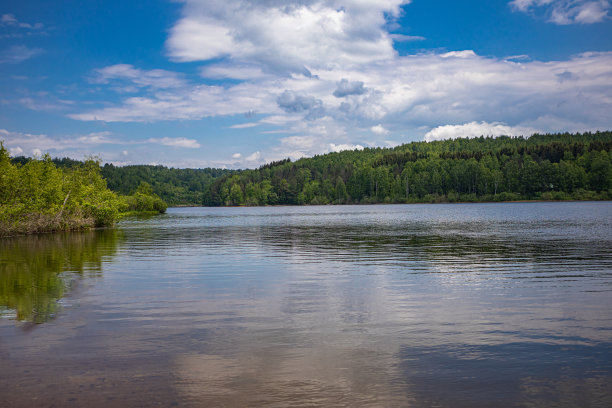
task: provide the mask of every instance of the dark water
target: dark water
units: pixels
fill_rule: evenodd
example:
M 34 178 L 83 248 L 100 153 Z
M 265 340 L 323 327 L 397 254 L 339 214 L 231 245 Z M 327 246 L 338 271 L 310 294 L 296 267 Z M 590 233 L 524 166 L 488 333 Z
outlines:
M 0 406 L 30 407 L 43 406 L 288 406 L 539 407 L 612 407 L 612 203 L 547 203 L 188 209 L 170 209 L 166 216 L 122 221 L 116 230 L 5 239 L 0 246 Z

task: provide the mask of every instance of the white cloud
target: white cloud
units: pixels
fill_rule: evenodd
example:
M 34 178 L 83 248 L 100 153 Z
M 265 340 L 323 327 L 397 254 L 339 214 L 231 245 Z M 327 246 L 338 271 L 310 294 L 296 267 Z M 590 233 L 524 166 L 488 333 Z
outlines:
M 181 137 L 175 138 L 153 138 L 137 141 L 126 141 L 113 136 L 109 131 L 97 132 L 81 135 L 63 135 L 52 137 L 45 134 L 34 134 L 15 132 L 0 128 L 0 140 L 4 140 L 5 145 L 12 155 L 38 156 L 47 152 L 56 157 L 72 157 L 78 159 L 94 155 L 95 156 L 101 155 L 101 150 L 104 146 L 109 147 L 104 149 L 106 158 L 114 157 L 118 159 L 127 157 L 130 153 L 124 149 L 118 150 L 114 153 L 108 153 L 116 146 L 134 146 L 141 152 L 150 144 L 183 148 L 199 148 L 200 144 L 195 140 Z
M 330 143 L 329 146 L 329 151 L 332 152 L 338 152 L 348 150 L 363 150 L 364 146 L 358 144 L 354 145 L 350 144 L 338 144 Z
M 349 81 L 345 78 L 337 83 L 337 87 L 333 94 L 335 97 L 340 98 L 352 95 L 360 95 L 365 94 L 366 90 L 362 81 L 352 81 L 354 82 Z
M 12 156 L 17 156 L 22 154 L 23 153 L 23 149 L 21 147 L 17 146 L 18 147 L 10 148 L 9 150 L 9 154 Z
M 16 45 L 10 47 L 7 49 L 0 52 L 0 64 L 6 63 L 11 64 L 16 64 L 35 57 L 36 56 L 41 54 L 44 50 L 37 48 L 30 48 L 23 45 Z
M 532 12 L 544 10 L 547 20 L 558 25 L 579 24 L 591 24 L 601 22 L 609 18 L 608 13 L 610 9 L 610 2 L 606 0 L 514 0 L 509 3 L 515 10 L 523 12 Z
M 1 18 L 0 17 L 0 22 L 4 25 L 11 25 L 19 23 L 13 14 L 3 14 Z
M 604 129 L 612 128 L 612 52 L 585 53 L 560 61 L 540 62 L 521 55 L 503 58 L 483 57 L 470 50 L 457 50 L 441 53 L 435 51 L 401 56 L 393 50 L 393 41 L 408 39 L 389 34 L 385 15 L 398 16 L 403 2 L 395 0 L 373 2 L 353 0 L 343 2 L 316 0 L 285 1 L 273 0 L 226 2 L 186 0 L 181 18 L 170 32 L 167 44 L 168 54 L 176 61 L 210 61 L 199 70 L 208 85 L 166 70 L 146 70 L 122 63 L 94 71 L 93 79 L 97 88 L 106 87 L 118 91 L 119 103 L 77 104 L 69 117 L 82 121 L 143 122 L 194 120 L 210 117 L 245 115 L 249 119 L 257 111 L 257 121 L 231 124 L 230 129 L 252 129 L 253 136 L 278 134 L 277 145 L 261 153 L 260 159 L 275 160 L 287 157 L 297 158 L 330 151 L 330 146 L 384 145 L 388 141 L 410 141 L 429 131 L 432 138 L 446 133 L 452 135 L 471 130 L 480 134 L 494 134 L 505 126 L 513 132 L 522 129 L 549 131 Z M 553 10 L 562 3 L 557 0 L 517 0 L 512 3 L 517 11 Z M 587 21 L 594 13 L 586 11 L 579 17 L 579 3 L 585 6 L 592 2 L 572 2 L 573 22 Z M 126 88 L 137 94 L 128 97 L 123 93 Z
M 245 158 L 246 161 L 259 161 L 261 158 L 261 152 L 259 151 L 257 151 L 253 153 Z
M 90 80 L 94 83 L 106 84 L 114 80 L 118 80 L 129 81 L 130 85 L 134 85 L 137 87 L 150 87 L 156 89 L 175 88 L 183 86 L 187 83 L 177 73 L 160 69 L 146 70 L 139 69 L 129 64 L 117 64 L 95 70 L 94 77 Z
M 116 143 L 118 142 L 107 137 L 111 135 L 111 132 L 105 131 L 103 132 L 98 132 L 92 133 L 82 136 L 76 138 L 76 141 L 85 144 L 103 144 Z
M 200 148 L 201 146 L 196 140 L 192 139 L 188 139 L 183 137 L 174 138 L 166 137 L 161 138 L 149 138 L 147 141 L 151 143 L 160 144 L 166 146 L 186 148 Z
M 371 127 L 371 131 L 378 135 L 386 135 L 390 133 L 387 129 L 386 129 L 380 124 L 376 125 Z
M 90 149 L 94 146 L 98 146 L 104 144 L 123 144 L 118 140 L 113 140 L 109 138 L 111 132 L 98 132 L 81 135 L 64 135 L 60 137 L 51 137 L 45 134 L 35 134 L 16 132 L 4 129 L 0 129 L 0 139 L 3 139 L 8 149 L 16 154 L 33 155 L 39 155 L 43 152 L 52 152 L 56 155 L 68 151 L 78 151 L 83 152 L 82 157 L 87 155 L 93 153 Z
M 242 155 L 241 153 L 234 153 L 233 155 L 232 153 L 232 158 L 235 159 L 239 159 L 243 156 Z
M 439 54 L 431 53 L 403 56 L 384 63 L 369 63 L 351 70 L 312 70 L 313 77 L 300 76 L 267 78 L 223 86 L 189 84 L 183 87 L 168 89 L 124 99 L 120 104 L 71 114 L 73 119 L 115 122 L 152 122 L 164 120 L 197 120 L 206 117 L 238 115 L 255 110 L 262 118 L 257 122 L 232 126 L 238 129 L 262 124 L 279 127 L 277 133 L 302 135 L 323 134 L 321 127 L 334 128 L 321 143 L 326 147 L 338 133 L 362 134 L 364 128 L 384 137 L 384 128 L 376 128 L 382 121 L 394 128 L 406 129 L 475 121 L 500 122 L 513 126 L 534 122 L 540 117 L 555 116 L 577 124 L 589 123 L 591 127 L 606 129 L 612 125 L 609 113 L 612 109 L 612 53 L 585 53 L 564 61 L 513 61 L 479 56 L 472 51 Z M 366 93 L 357 92 L 338 99 L 334 94 L 346 78 L 346 88 L 359 89 L 355 84 L 368 84 Z M 552 124 L 543 131 L 564 131 Z
M 536 132 L 535 129 L 508 126 L 501 123 L 471 122 L 460 125 L 447 125 L 439 126 L 426 133 L 424 137 L 425 141 L 443 140 L 447 139 L 464 138 L 471 138 L 483 136 L 491 136 L 495 137 L 502 136 L 518 136 L 522 135 L 527 137 Z
M 241 129 L 250 128 L 254 127 L 259 126 L 259 123 L 255 122 L 247 122 L 249 123 L 238 124 L 230 126 L 231 129 Z
M 35 23 L 33 24 L 29 23 L 21 22 L 12 14 L 3 14 L 0 18 L 0 26 L 10 27 L 17 28 L 32 30 L 42 30 L 45 26 L 41 23 Z
M 222 63 L 218 64 L 208 65 L 201 69 L 201 75 L 206 78 L 221 79 L 236 79 L 243 80 L 267 78 L 268 75 L 264 73 L 261 67 L 253 65 L 243 64 L 237 64 Z
M 191 87 L 167 90 L 145 95 L 125 98 L 120 106 L 104 107 L 80 113 L 73 113 L 68 116 L 74 119 L 88 121 L 125 122 L 150 122 L 164 120 L 195 120 L 212 116 L 241 114 L 251 111 L 255 108 L 270 112 L 277 111 L 276 94 L 271 93 L 265 86 L 245 83 L 228 87 L 191 84 Z
M 386 17 L 399 17 L 402 5 L 409 2 L 401 0 L 384 0 L 380 1 L 346 0 L 342 2 L 330 0 L 270 1 L 244 0 L 237 2 L 212 2 L 205 0 L 186 0 L 182 17 L 172 28 L 166 45 L 170 56 L 177 61 L 202 61 L 227 57 L 242 63 L 255 63 L 277 72 L 307 72 L 311 68 L 343 66 L 390 59 L 395 55 L 391 37 L 383 28 L 388 22 Z
M 390 36 L 394 41 L 399 42 L 405 42 L 422 41 L 426 39 L 425 37 L 421 36 L 414 36 L 399 34 L 390 34 Z

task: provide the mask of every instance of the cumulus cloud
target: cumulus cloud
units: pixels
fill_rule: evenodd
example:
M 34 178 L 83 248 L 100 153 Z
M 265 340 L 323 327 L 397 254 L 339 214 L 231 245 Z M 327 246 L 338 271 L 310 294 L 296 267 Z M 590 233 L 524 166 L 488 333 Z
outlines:
M 176 138 L 165 137 L 161 138 L 149 138 L 147 141 L 151 143 L 160 144 L 166 146 L 186 148 L 200 148 L 201 146 L 197 141 L 193 139 L 189 139 L 181 137 Z
M 333 94 L 335 97 L 340 98 L 345 97 L 351 95 L 360 95 L 365 94 L 366 90 L 362 81 L 357 81 L 351 82 L 344 78 L 339 82 L 337 83 L 337 87 Z
M 297 113 L 308 112 L 304 119 L 312 119 L 320 117 L 324 115 L 324 110 L 322 101 L 312 96 L 297 92 L 286 90 L 278 96 L 277 101 L 279 107 L 288 113 Z
M 21 147 L 17 146 L 18 147 L 10 148 L 9 150 L 9 154 L 12 156 L 17 156 L 22 154 L 23 153 L 23 149 Z
M 105 86 L 119 92 L 119 102 L 112 104 L 103 99 L 99 104 L 75 105 L 71 118 L 86 121 L 127 122 L 148 122 L 201 119 L 207 117 L 243 115 L 250 119 L 257 112 L 258 121 L 231 125 L 231 129 L 255 128 L 253 134 L 279 134 L 276 145 L 261 153 L 259 160 L 275 160 L 287 157 L 295 158 L 332 151 L 329 146 L 383 145 L 389 140 L 406 141 L 425 136 L 434 139 L 446 135 L 515 133 L 522 130 L 557 131 L 611 128 L 612 52 L 583 53 L 561 61 L 540 62 L 524 56 L 500 58 L 480 56 L 470 49 L 400 55 L 392 48 L 393 41 L 409 39 L 389 34 L 386 16 L 398 16 L 403 2 L 398 0 L 371 2 L 353 0 L 340 3 L 322 0 L 217 2 L 185 0 L 181 17 L 169 34 L 167 48 L 169 56 L 176 61 L 207 61 L 199 70 L 202 77 L 215 80 L 204 83 L 166 70 L 147 70 L 123 63 L 102 68 L 93 73 L 92 80 L 98 88 Z M 516 11 L 554 10 L 560 0 L 517 0 L 512 3 Z M 124 89 L 131 89 L 137 94 L 126 97 Z M 587 2 L 572 2 L 574 10 Z M 576 13 L 572 21 L 587 21 Z
M 350 144 L 338 144 L 330 143 L 329 146 L 329 151 L 332 152 L 338 152 L 348 150 L 363 150 L 364 146 L 357 144 L 356 145 Z
M 447 125 L 439 126 L 426 133 L 424 137 L 425 141 L 443 140 L 447 139 L 464 138 L 471 138 L 483 136 L 491 136 L 495 137 L 502 136 L 529 136 L 537 131 L 534 129 L 519 127 L 512 127 L 501 123 L 471 122 L 466 124 L 456 125 Z
M 306 111 L 321 105 L 321 101 L 311 96 L 306 95 L 291 91 L 285 90 L 277 99 L 278 104 L 281 108 L 287 112 L 292 113 L 296 113 Z
M 513 9 L 522 12 L 534 12 L 543 10 L 548 21 L 560 25 L 577 24 L 591 24 L 601 22 L 609 18 L 608 13 L 610 9 L 610 2 L 607 0 L 513 0 L 509 3 Z
M 202 61 L 226 57 L 236 61 L 260 64 L 275 72 L 307 72 L 311 68 L 335 66 L 344 66 L 392 58 L 395 54 L 390 36 L 383 28 L 390 18 L 400 16 L 401 6 L 409 2 L 402 0 L 384 0 L 373 2 L 365 2 L 361 0 L 346 0 L 341 3 L 335 0 L 272 1 L 246 0 L 235 2 L 213 2 L 202 0 L 186 0 L 182 17 L 172 28 L 166 45 L 170 57 L 177 61 Z
M 389 134 L 389 131 L 386 129 L 380 124 L 374 126 L 372 126 L 371 129 L 372 132 L 379 135 L 385 135 Z
M 475 121 L 502 122 L 514 126 L 536 121 L 543 116 L 562 118 L 577 123 L 590 123 L 592 127 L 607 128 L 611 126 L 609 113 L 612 108 L 612 53 L 584 53 L 564 61 L 514 61 L 480 56 L 471 51 L 439 54 L 431 53 L 403 56 L 384 63 L 369 63 L 352 70 L 313 69 L 313 77 L 297 76 L 255 80 L 225 86 L 192 84 L 123 99 L 121 103 L 70 114 L 73 119 L 133 122 L 151 122 L 163 120 L 195 120 L 211 116 L 241 115 L 256 108 L 262 118 L 256 123 L 279 127 L 280 132 L 314 132 L 320 123 L 330 127 L 330 121 L 320 122 L 324 118 L 332 118 L 335 127 L 353 133 L 376 126 L 383 121 L 396 128 L 415 128 L 437 124 L 451 124 Z M 341 98 L 332 95 L 335 90 L 359 89 L 359 83 L 368 83 L 367 93 Z M 293 124 L 305 120 L 313 122 L 312 126 L 299 129 L 292 128 Z M 554 126 L 543 131 L 565 130 Z M 240 129 L 254 124 L 233 125 Z

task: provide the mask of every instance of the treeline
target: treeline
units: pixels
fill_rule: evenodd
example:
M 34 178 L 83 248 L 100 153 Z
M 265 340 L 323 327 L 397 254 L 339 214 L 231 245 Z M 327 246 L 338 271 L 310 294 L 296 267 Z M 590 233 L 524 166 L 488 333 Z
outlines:
M 212 182 L 219 177 L 233 173 L 232 170 L 214 168 L 196 169 L 188 169 L 170 168 L 160 165 L 139 165 L 117 166 L 106 163 L 101 168 L 101 175 L 107 182 L 107 187 L 118 194 L 127 195 L 133 194 L 142 183 L 149 183 L 153 193 L 157 195 L 166 203 L 171 206 L 186 205 L 202 205 L 204 198 L 204 193 Z M 82 165 L 82 161 L 66 158 L 52 158 L 53 163 L 61 168 L 70 168 Z M 33 159 L 24 156 L 12 157 L 13 164 L 24 165 Z
M 101 174 L 99 161 L 91 160 L 74 163 L 70 166 L 58 167 L 47 154 L 39 159 L 28 159 L 23 164 L 19 161 L 13 162 L 9 156 L 8 152 L 0 141 L 0 236 L 17 234 L 82 229 L 112 225 L 124 214 L 130 211 L 144 211 L 165 212 L 167 205 L 144 184 L 131 196 L 121 196 L 108 189 L 106 181 Z
M 292 162 L 288 160 L 266 165 L 256 170 L 247 170 L 227 175 L 214 181 L 205 193 L 203 204 L 208 206 L 383 203 L 505 201 L 518 200 L 612 199 L 612 132 L 534 135 L 528 138 L 518 137 L 486 137 L 428 142 L 416 142 L 399 146 L 393 149 L 377 148 L 326 154 Z
M 117 166 L 106 164 L 101 169 L 102 175 L 106 180 L 110 189 L 121 194 L 132 194 L 143 181 L 151 185 L 152 192 L 160 196 L 162 200 L 172 206 L 183 205 L 201 205 L 204 199 L 204 193 L 216 178 L 233 173 L 229 170 L 208 168 L 204 169 L 186 169 L 168 168 L 164 166 L 143 165 Z

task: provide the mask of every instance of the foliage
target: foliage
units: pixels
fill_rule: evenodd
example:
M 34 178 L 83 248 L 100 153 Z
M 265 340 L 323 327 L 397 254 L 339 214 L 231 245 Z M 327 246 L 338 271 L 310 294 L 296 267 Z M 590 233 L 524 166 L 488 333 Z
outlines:
M 591 133 L 534 135 L 528 138 L 518 137 L 486 137 L 405 144 L 392 149 L 375 148 L 326 154 L 296 161 L 285 160 L 267 165 L 255 170 L 247 170 L 226 175 L 215 180 L 207 189 L 203 203 L 212 206 L 243 205 L 389 203 L 429 202 L 505 201 L 530 199 L 553 200 L 612 199 L 612 131 Z
M 133 194 L 125 197 L 126 206 L 127 211 L 134 212 L 148 212 L 163 213 L 167 210 L 167 205 L 158 195 L 153 192 L 151 185 L 143 181 Z
M 163 166 L 141 165 L 135 165 L 119 167 L 111 164 L 105 164 L 102 168 L 102 176 L 106 179 L 111 190 L 124 195 L 131 194 L 144 182 L 150 184 L 153 192 L 171 206 L 184 205 L 201 205 L 203 198 L 203 193 L 216 178 L 233 173 L 229 170 L 208 168 L 204 169 L 184 169 L 168 168 Z
M 8 152 L 0 142 L 0 235 L 9 235 L 17 233 L 28 233 L 78 229 L 111 225 L 119 218 L 120 212 L 125 206 L 125 202 L 106 187 L 106 181 L 101 177 L 99 162 L 91 159 L 69 168 L 58 168 L 47 154 L 39 159 L 30 159 L 24 165 L 12 163 Z

